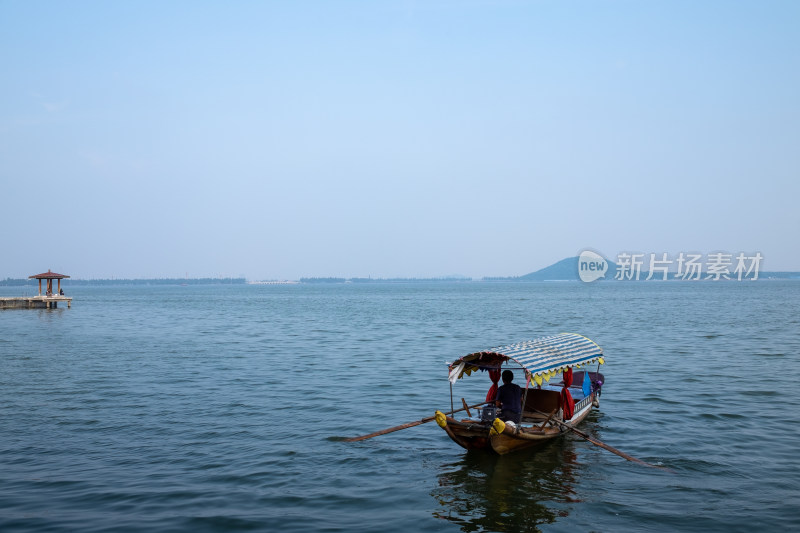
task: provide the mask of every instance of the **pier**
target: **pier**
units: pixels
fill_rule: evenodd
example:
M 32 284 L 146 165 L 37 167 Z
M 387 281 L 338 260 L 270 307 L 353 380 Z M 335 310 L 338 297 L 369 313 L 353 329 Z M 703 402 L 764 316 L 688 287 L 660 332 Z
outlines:
M 31 276 L 27 279 L 39 279 L 39 284 L 38 295 L 30 297 L 26 296 L 20 297 L 0 297 L 0 309 L 29 308 L 40 308 L 53 309 L 57 308 L 59 302 L 66 302 L 69 309 L 70 308 L 72 298 L 64 295 L 61 286 L 61 280 L 71 276 L 55 273 L 49 270 L 48 272 Z M 46 280 L 46 292 L 42 295 L 42 280 Z M 53 280 L 57 280 L 57 287 L 56 291 L 53 290 Z
M 58 302 L 66 302 L 69 309 L 71 306 L 72 297 L 60 296 L 42 296 L 22 297 L 0 297 L 0 309 L 29 308 L 41 308 L 54 309 L 58 307 Z

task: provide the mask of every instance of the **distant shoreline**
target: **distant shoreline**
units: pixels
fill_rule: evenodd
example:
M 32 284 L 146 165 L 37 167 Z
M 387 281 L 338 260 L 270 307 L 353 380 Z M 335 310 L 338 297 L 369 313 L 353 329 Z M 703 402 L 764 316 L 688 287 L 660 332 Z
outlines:
M 62 280 L 62 285 L 67 286 L 128 285 L 230 285 L 247 284 L 246 278 L 163 278 L 141 279 L 78 279 L 70 278 Z M 34 286 L 38 284 L 38 280 L 7 278 L 4 280 L 0 280 L 0 286 Z
M 66 287 L 89 286 L 191 286 L 236 285 L 321 285 L 382 283 L 387 284 L 422 283 L 555 283 L 572 282 L 581 283 L 579 279 L 535 279 L 520 277 L 448 278 L 302 278 L 298 280 L 248 280 L 244 278 L 196 278 L 180 279 L 176 278 L 152 279 L 64 279 L 62 285 Z M 757 281 L 800 281 L 800 272 L 760 272 Z M 682 280 L 670 275 L 667 280 L 656 278 L 646 281 L 647 273 L 641 275 L 639 280 L 621 280 L 628 283 L 643 282 L 653 283 L 666 281 L 691 283 L 701 281 L 724 282 L 740 282 L 734 275 L 731 279 L 707 280 L 703 277 L 699 280 Z M 8 278 L 0 281 L 0 287 L 37 287 L 36 280 Z M 620 282 L 612 277 L 611 279 L 600 279 L 593 283 Z M 752 281 L 744 278 L 741 282 Z
M 487 276 L 476 278 L 458 275 L 419 278 L 411 277 L 374 278 L 370 277 L 302 277 L 297 280 L 282 279 L 250 280 L 243 277 L 206 278 L 196 278 L 88 279 L 72 278 L 63 280 L 64 286 L 154 285 L 158 286 L 207 285 L 283 285 L 306 284 L 316 285 L 339 284 L 396 283 L 454 283 L 477 282 L 504 283 L 539 282 L 580 282 L 578 256 L 566 258 L 539 270 L 519 276 L 499 277 Z M 649 280 L 650 272 L 645 270 L 639 270 L 637 280 L 615 280 L 615 274 L 618 270 L 618 266 L 609 260 L 606 275 L 594 281 L 597 282 L 634 281 L 664 281 L 662 271 Z M 800 272 L 790 271 L 756 271 L 759 280 L 800 280 Z M 0 281 L 0 287 L 34 286 L 37 280 L 7 278 Z M 667 281 L 685 281 L 690 282 L 707 280 L 708 272 L 700 272 L 700 280 L 682 279 L 676 276 L 676 272 L 671 271 L 666 273 Z M 729 269 L 726 272 L 729 278 L 716 279 L 711 281 L 738 281 L 738 275 Z M 743 277 L 742 281 L 752 281 L 753 273 Z

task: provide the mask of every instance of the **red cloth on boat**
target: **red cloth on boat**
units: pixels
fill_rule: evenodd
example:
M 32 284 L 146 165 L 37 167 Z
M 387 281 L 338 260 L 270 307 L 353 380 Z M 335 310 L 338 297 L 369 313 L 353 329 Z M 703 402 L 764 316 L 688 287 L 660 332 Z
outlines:
M 495 401 L 497 396 L 498 388 L 498 383 L 501 376 L 501 372 L 500 368 L 495 370 L 490 370 L 488 371 L 492 384 L 487 394 L 485 402 Z
M 563 415 L 563 420 L 570 420 L 574 414 L 574 401 L 568 388 L 572 383 L 573 377 L 571 367 L 567 371 L 563 372 L 563 378 L 564 386 L 561 392 L 561 404 Z

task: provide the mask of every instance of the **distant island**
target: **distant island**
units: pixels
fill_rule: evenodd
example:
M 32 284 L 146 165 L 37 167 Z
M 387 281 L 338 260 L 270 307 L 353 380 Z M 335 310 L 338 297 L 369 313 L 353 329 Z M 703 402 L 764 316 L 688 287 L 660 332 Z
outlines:
M 563 259 L 549 266 L 528 274 L 516 277 L 485 277 L 481 280 L 488 281 L 579 281 L 578 270 L 578 265 L 579 257 L 576 256 Z M 609 274 L 605 277 L 613 279 L 613 272 L 616 271 L 617 265 L 611 261 L 607 261 Z
M 483 277 L 482 281 L 509 281 L 514 282 L 537 281 L 580 281 L 579 272 L 579 256 L 563 259 L 549 266 L 528 274 L 516 277 Z M 759 271 L 758 279 L 800 279 L 800 272 L 768 271 Z M 606 259 L 608 265 L 605 277 L 596 281 L 615 281 L 615 275 L 618 267 L 616 263 Z M 639 280 L 644 281 L 649 275 L 649 271 L 642 269 L 639 275 Z M 667 280 L 676 280 L 675 272 L 667 272 Z M 653 281 L 661 281 L 663 275 L 659 272 L 653 277 Z M 732 279 L 737 279 L 732 270 L 728 276 Z M 703 271 L 702 276 L 704 279 L 708 272 Z

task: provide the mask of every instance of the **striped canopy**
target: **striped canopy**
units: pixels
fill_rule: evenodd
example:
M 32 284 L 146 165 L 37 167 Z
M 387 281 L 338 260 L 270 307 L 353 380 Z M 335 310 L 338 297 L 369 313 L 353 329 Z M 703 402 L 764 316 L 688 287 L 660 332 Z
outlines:
M 561 334 L 544 337 L 511 345 L 494 348 L 490 350 L 468 354 L 450 365 L 451 372 L 457 372 L 458 379 L 464 374 L 469 375 L 477 369 L 499 368 L 508 359 L 515 361 L 528 371 L 532 377 L 541 376 L 548 378 L 552 375 L 568 368 L 597 361 L 604 364 L 603 351 L 596 343 L 581 335 L 573 333 L 561 333 Z

